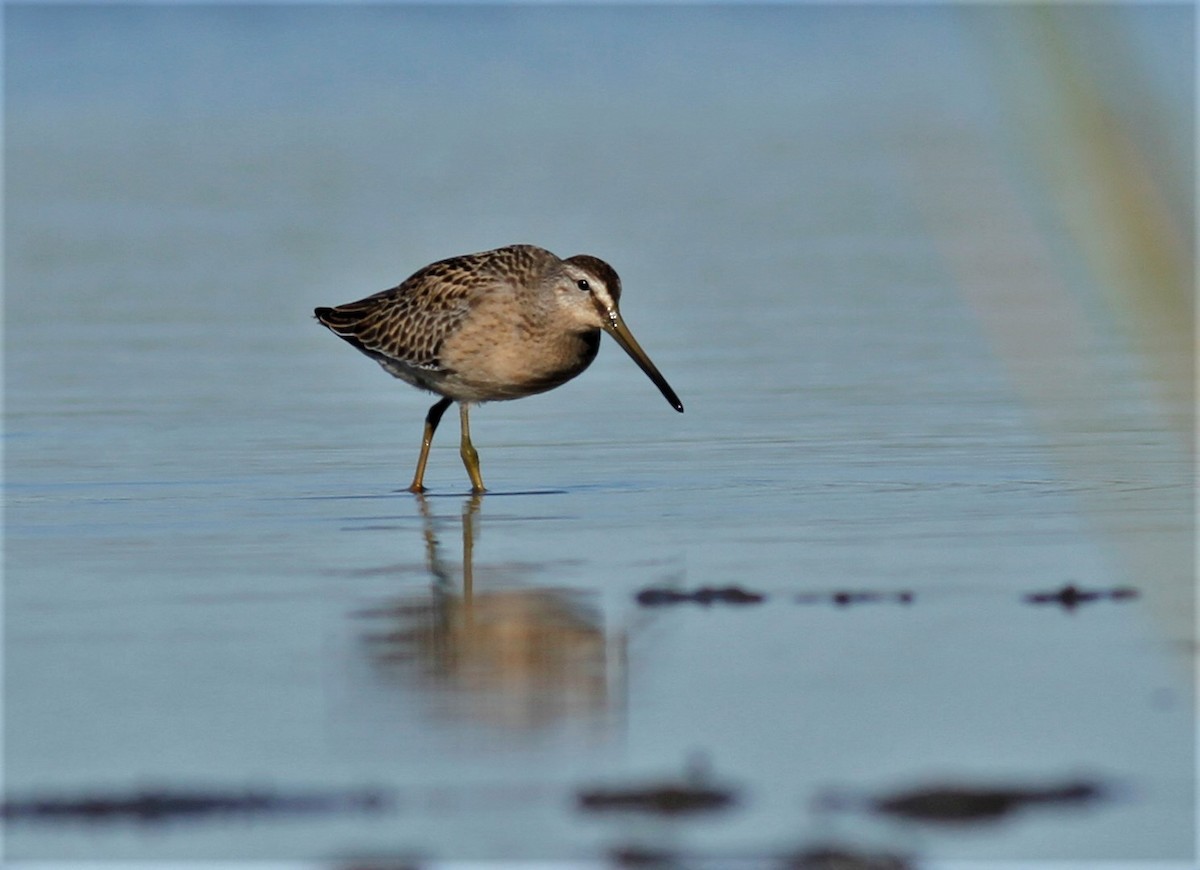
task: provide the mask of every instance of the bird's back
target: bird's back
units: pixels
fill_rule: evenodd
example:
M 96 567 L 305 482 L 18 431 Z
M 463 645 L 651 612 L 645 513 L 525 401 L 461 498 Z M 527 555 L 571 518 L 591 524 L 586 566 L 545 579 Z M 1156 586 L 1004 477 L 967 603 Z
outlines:
M 362 299 L 334 307 L 317 307 L 314 316 L 331 331 L 374 359 L 394 375 L 424 388 L 435 389 L 434 378 L 446 368 L 441 352 L 443 344 L 467 322 L 473 304 L 493 289 L 528 284 L 560 261 L 550 252 L 532 245 L 519 245 L 441 260 L 424 267 L 397 286 Z

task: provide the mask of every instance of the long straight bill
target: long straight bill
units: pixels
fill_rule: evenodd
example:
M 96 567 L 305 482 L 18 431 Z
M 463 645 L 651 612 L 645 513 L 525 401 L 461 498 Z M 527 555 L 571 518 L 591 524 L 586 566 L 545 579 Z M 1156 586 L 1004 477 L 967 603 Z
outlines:
M 668 383 L 637 342 L 619 314 L 616 310 L 608 310 L 608 323 L 603 327 L 639 366 L 659 389 L 671 406 L 680 413 L 684 411 L 683 405 Z

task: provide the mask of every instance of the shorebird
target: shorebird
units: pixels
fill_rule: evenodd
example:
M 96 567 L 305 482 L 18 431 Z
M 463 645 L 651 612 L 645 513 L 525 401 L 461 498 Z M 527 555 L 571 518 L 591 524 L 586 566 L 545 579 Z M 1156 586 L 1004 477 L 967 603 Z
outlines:
M 468 412 L 473 403 L 521 398 L 555 388 L 583 372 L 598 355 L 601 329 L 611 335 L 656 385 L 673 408 L 682 413 L 683 404 L 627 328 L 619 312 L 621 281 L 612 266 L 591 255 L 575 255 L 562 260 L 542 247 L 517 245 L 441 260 L 422 268 L 395 287 L 343 306 L 315 308 L 315 317 L 326 327 L 381 365 L 388 373 L 412 385 L 441 396 L 426 416 L 420 453 L 409 492 L 425 493 L 423 480 L 431 443 L 441 418 L 452 402 L 460 404 L 461 434 L 460 453 L 475 493 L 485 492 L 477 453 L 470 440 Z

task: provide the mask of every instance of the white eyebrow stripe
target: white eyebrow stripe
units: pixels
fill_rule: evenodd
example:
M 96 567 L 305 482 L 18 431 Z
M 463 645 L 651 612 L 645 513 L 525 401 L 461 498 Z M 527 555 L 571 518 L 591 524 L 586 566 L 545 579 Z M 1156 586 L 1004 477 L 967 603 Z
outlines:
M 614 300 L 605 286 L 597 281 L 589 281 L 592 291 L 596 299 L 608 310 L 614 310 L 616 307 Z

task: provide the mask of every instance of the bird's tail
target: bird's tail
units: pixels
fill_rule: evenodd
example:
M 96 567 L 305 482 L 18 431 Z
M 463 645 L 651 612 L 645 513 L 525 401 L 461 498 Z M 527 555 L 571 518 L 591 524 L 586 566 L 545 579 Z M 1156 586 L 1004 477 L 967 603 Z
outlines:
M 314 309 L 314 316 L 322 324 L 338 335 L 345 336 L 356 334 L 357 328 L 363 319 L 364 313 L 354 302 L 348 305 L 333 307 L 318 307 Z

